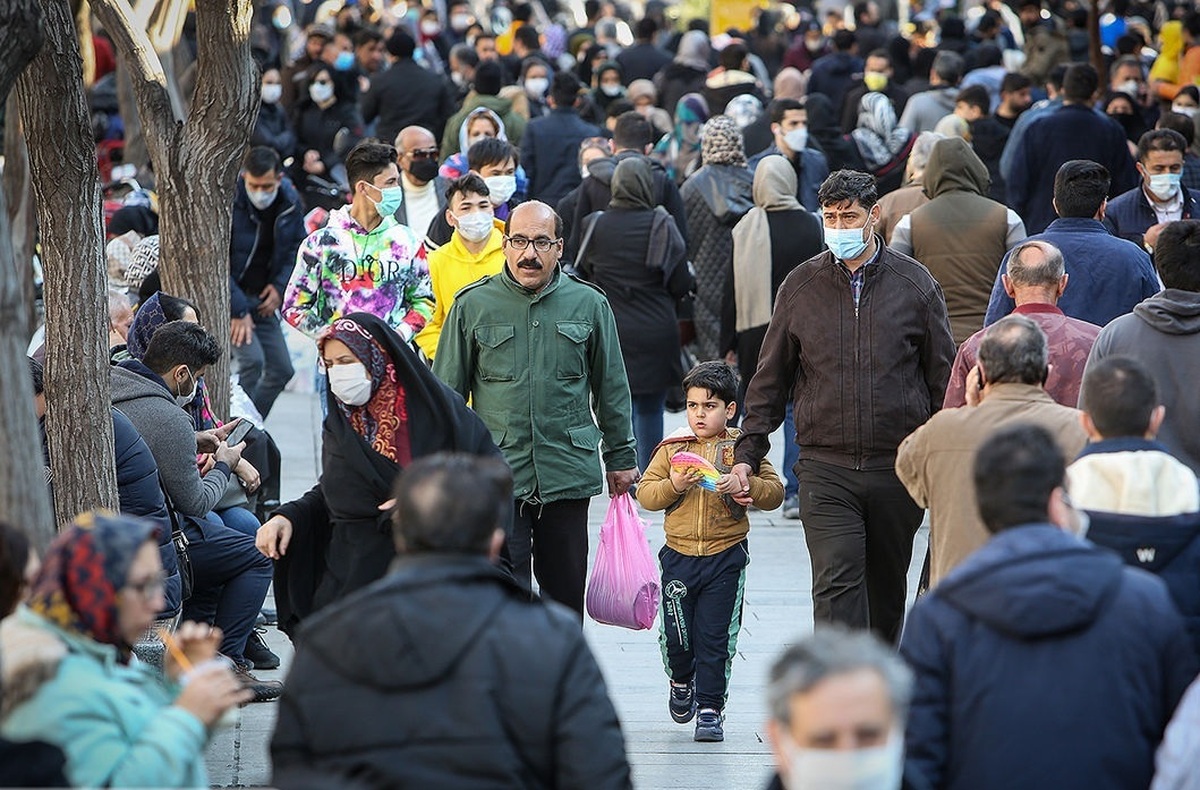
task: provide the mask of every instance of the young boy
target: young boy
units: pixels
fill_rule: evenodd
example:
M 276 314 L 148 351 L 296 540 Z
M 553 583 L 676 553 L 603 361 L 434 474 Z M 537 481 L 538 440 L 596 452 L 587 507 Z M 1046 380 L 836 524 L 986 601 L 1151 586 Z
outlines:
M 783 499 L 783 483 L 765 459 L 756 475 L 751 477 L 749 495 L 743 494 L 729 472 L 733 464 L 733 447 L 739 431 L 726 425 L 736 412 L 737 376 L 732 368 L 720 361 L 699 363 L 683 380 L 689 426 L 673 433 L 658 446 L 637 488 L 637 500 L 649 510 L 665 510 L 666 545 L 660 552 L 663 605 L 661 640 L 664 646 L 666 670 L 670 680 L 669 710 L 676 723 L 686 723 L 696 716 L 695 741 L 723 741 L 722 721 L 729 674 L 740 628 L 745 571 L 749 558 L 746 536 L 750 528 L 745 509 L 750 503 L 766 511 L 778 507 Z M 685 450 L 708 459 L 721 473 L 715 493 L 699 487 L 700 474 L 674 471 L 669 463 L 672 456 Z

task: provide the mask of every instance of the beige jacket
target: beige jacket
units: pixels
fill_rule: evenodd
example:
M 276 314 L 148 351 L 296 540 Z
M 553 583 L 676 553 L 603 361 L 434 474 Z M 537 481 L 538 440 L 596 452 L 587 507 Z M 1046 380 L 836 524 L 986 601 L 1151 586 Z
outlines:
M 721 473 L 729 472 L 733 464 L 733 445 L 739 433 L 738 429 L 728 429 L 721 435 L 708 440 L 697 439 L 686 427 L 673 433 L 660 444 L 637 486 L 637 499 L 648 510 L 667 510 L 664 522 L 667 546 L 678 552 L 690 556 L 713 556 L 737 544 L 745 538 L 749 530 L 749 521 L 742 508 L 734 508 L 739 512 L 735 515 L 720 495 L 694 485 L 681 495 L 676 492 L 670 478 L 670 458 L 676 453 L 687 451 L 701 456 L 713 463 Z M 755 506 L 763 510 L 773 510 L 782 503 L 784 489 L 781 480 L 769 462 L 763 459 L 758 474 L 750 477 L 750 494 Z
M 930 585 L 934 585 L 967 557 L 986 542 L 990 536 L 979 517 L 973 482 L 974 457 L 980 445 L 999 429 L 1018 423 L 1032 423 L 1047 429 L 1055 438 L 1066 462 L 1070 463 L 1087 444 L 1087 436 L 1082 427 L 1078 410 L 1057 404 L 1041 387 L 1014 383 L 994 384 L 980 405 L 942 410 L 905 439 L 898 450 L 895 472 L 915 501 L 930 510 Z

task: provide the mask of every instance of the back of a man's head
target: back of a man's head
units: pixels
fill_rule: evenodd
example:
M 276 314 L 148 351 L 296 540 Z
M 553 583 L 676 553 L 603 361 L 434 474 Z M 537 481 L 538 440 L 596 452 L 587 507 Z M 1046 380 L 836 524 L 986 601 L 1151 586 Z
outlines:
M 393 518 L 393 533 L 398 552 L 405 554 L 439 553 L 488 556 L 497 531 L 503 529 L 507 512 L 512 506 L 512 477 L 508 466 L 500 460 L 461 453 L 438 453 L 414 461 L 398 478 L 394 492 L 396 503 Z
M 1183 137 L 1186 144 L 1185 151 L 1191 147 L 1195 139 L 1195 129 L 1192 117 L 1179 112 L 1165 112 L 1160 117 L 1156 125 L 1156 130 L 1168 130 L 1175 131 Z
M 931 74 L 935 75 L 941 84 L 955 87 L 962 79 L 965 64 L 962 56 L 955 52 L 947 50 L 938 52 L 932 63 Z
M 1102 164 L 1089 160 L 1072 160 L 1064 163 L 1059 169 L 1055 177 L 1053 201 L 1058 217 L 1094 219 L 1107 198 L 1111 180 L 1110 172 Z
M 152 371 L 160 376 L 180 365 L 186 365 L 193 373 L 216 363 L 220 357 L 220 348 L 215 338 L 197 324 L 180 320 L 166 323 L 155 332 L 146 349 L 142 361 Z
M 1113 355 L 1089 366 L 1083 378 L 1080 393 L 1081 408 L 1087 415 L 1095 429 L 1104 439 L 1125 438 L 1141 438 L 1152 430 L 1151 422 L 1154 411 L 1160 404 L 1155 379 L 1146 367 L 1133 358 Z
M 561 109 L 572 108 L 576 103 L 581 86 L 577 77 L 569 71 L 559 71 L 553 76 L 550 96 L 556 108 Z
M 995 323 L 985 334 L 979 346 L 978 361 L 987 384 L 1015 383 L 1033 385 L 1041 385 L 1045 380 L 1048 370 L 1048 348 L 1045 334 L 1035 322 L 1023 315 L 1010 315 Z
M 1065 478 L 1065 461 L 1053 437 L 1045 428 L 1029 424 L 1019 424 L 999 430 L 981 445 L 974 460 L 973 475 L 978 510 L 985 527 L 992 533 L 1024 525 L 1048 522 L 1050 498 L 1055 489 L 1062 486 Z
M 1061 252 L 1055 245 L 1041 241 L 1025 241 L 1014 248 L 1010 256 L 1006 273 L 1014 288 L 1021 289 L 1055 290 L 1060 286 L 1065 270 L 1065 260 Z
M 747 46 L 739 41 L 734 41 L 721 50 L 718 57 L 719 65 L 726 70 L 741 70 L 745 64 L 746 59 L 749 53 Z
M 1155 249 L 1154 262 L 1165 288 L 1200 293 L 1200 220 L 1181 220 L 1168 224 L 1161 232 Z
M 1089 103 L 1099 87 L 1099 77 L 1094 67 L 1089 64 L 1078 63 L 1069 66 L 1064 76 L 1062 89 L 1064 101 L 1070 103 Z
M 850 30 L 843 29 L 835 32 L 832 38 L 833 49 L 837 52 L 850 52 L 855 46 L 857 42 L 856 34 Z
M 654 134 L 652 125 L 642 114 L 636 111 L 628 111 L 618 116 L 613 132 L 614 151 L 631 150 L 644 154 L 646 147 L 654 143 Z

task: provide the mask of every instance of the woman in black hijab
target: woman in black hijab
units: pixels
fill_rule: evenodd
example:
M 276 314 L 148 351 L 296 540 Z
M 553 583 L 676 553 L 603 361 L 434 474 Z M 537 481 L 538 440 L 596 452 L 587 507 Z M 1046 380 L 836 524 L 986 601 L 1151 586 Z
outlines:
M 298 500 L 283 505 L 259 531 L 256 544 L 262 553 L 276 560 L 275 593 L 281 631 L 291 634 L 296 625 L 313 612 L 383 577 L 395 555 L 389 513 L 379 507 L 389 500 L 396 477 L 416 458 L 442 451 L 457 451 L 502 458 L 486 427 L 460 396 L 437 379 L 387 324 L 371 314 L 354 313 L 335 321 L 317 343 L 322 362 L 329 373 L 327 383 L 330 408 L 323 426 L 322 475 L 316 486 Z
M 822 94 L 810 93 L 805 100 L 809 137 L 817 143 L 825 155 L 831 173 L 841 169 L 865 171 L 865 167 L 856 147 L 849 135 L 843 134 L 840 123 L 840 119 L 830 100 Z

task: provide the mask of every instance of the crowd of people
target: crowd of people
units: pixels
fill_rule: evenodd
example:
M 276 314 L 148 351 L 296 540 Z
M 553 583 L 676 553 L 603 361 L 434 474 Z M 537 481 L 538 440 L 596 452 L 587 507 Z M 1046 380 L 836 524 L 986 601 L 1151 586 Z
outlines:
M 786 650 L 765 680 L 775 788 L 1200 788 L 1200 401 L 1200 13 L 1186 3 L 1113 1 L 1096 20 L 1075 0 L 943 4 L 875 2 L 781 4 L 724 31 L 653 0 L 634 13 L 617 2 L 417 5 L 328 0 L 286 13 L 259 3 L 251 43 L 261 71 L 261 106 L 231 201 L 230 324 L 161 289 L 153 174 L 141 173 L 108 216 L 112 414 L 121 513 L 80 513 L 39 559 L 18 526 L 0 525 L 0 785 L 205 786 L 204 746 L 237 705 L 282 699 L 270 752 L 277 786 L 630 786 L 621 724 L 582 631 L 592 497 L 632 495 L 645 511 L 663 511 L 660 630 L 668 716 L 700 742 L 721 742 L 757 510 L 800 521 L 811 565 L 815 633 Z M 285 332 L 295 329 L 316 345 L 322 475 L 302 498 L 280 501 L 280 455 L 263 422 L 296 372 Z M 252 674 L 280 667 L 259 623 L 275 621 L 297 646 L 286 685 Z M 930 532 L 918 600 L 909 607 L 908 574 L 926 513 Z M 47 408 L 39 338 L 29 359 L 39 419 Z M 114 77 L 100 30 L 94 111 Z M 233 380 L 205 382 L 229 331 Z M 716 467 L 715 482 L 672 461 L 685 451 Z M 210 386 L 231 387 L 230 414 L 214 414 Z M 783 427 L 783 468 L 770 464 L 770 436 Z M 686 425 L 665 436 L 665 411 L 686 412 Z M 96 134 L 119 135 L 122 120 L 108 111 Z

